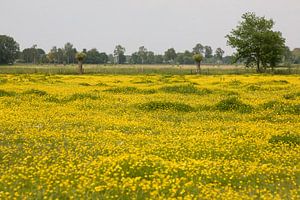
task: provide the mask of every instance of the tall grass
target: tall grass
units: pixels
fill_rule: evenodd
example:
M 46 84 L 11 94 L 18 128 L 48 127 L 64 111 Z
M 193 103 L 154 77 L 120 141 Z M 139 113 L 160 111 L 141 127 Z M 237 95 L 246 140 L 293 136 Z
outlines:
M 195 67 L 192 65 L 185 66 L 169 65 L 84 65 L 84 72 L 87 74 L 118 74 L 123 75 L 146 74 L 163 74 L 182 75 L 195 74 Z M 54 66 L 56 65 L 14 65 L 12 66 L 0 66 L 0 74 L 66 74 L 64 75 L 73 74 L 78 74 L 77 65 L 68 65 L 66 66 L 60 65 Z M 237 74 L 251 74 L 255 73 L 255 69 L 246 68 L 239 66 L 203 66 L 200 74 L 207 75 Z M 268 73 L 279 74 L 300 74 L 300 67 L 295 67 L 290 69 L 288 68 L 279 68 L 272 72 L 268 70 Z

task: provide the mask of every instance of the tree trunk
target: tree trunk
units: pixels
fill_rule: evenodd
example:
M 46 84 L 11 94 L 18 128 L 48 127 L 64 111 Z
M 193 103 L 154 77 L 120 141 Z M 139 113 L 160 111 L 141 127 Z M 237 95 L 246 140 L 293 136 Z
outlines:
M 79 74 L 83 74 L 83 70 L 82 61 L 79 61 L 78 64 L 79 70 Z
M 196 73 L 199 74 L 201 73 L 201 66 L 200 68 L 201 62 L 197 62 L 197 68 Z

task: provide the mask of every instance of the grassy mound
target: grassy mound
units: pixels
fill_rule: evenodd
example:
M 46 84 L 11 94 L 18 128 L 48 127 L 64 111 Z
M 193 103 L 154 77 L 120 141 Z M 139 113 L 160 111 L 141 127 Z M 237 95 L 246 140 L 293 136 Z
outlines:
M 274 144 L 282 144 L 295 145 L 299 145 L 300 143 L 300 136 L 291 134 L 287 134 L 283 135 L 279 135 L 273 136 L 269 139 L 269 143 Z
M 82 100 L 86 99 L 97 100 L 99 97 L 98 96 L 87 93 L 76 93 L 74 94 L 69 97 L 63 100 L 67 101 L 71 101 Z
M 3 90 L 0 90 L 0 97 L 9 96 L 14 96 L 17 94 L 14 92 L 7 91 Z
M 152 94 L 156 93 L 156 91 L 151 89 L 152 90 L 145 90 L 139 89 L 135 87 L 117 87 L 113 88 L 105 90 L 105 92 L 109 92 L 119 94 L 119 93 L 124 94 Z
M 288 100 L 294 100 L 298 97 L 300 97 L 300 92 L 295 92 L 297 93 L 292 93 L 284 95 L 284 98 Z
M 212 92 L 211 90 L 205 89 L 199 89 L 195 87 L 196 86 L 189 84 L 191 85 L 185 85 L 169 86 L 163 87 L 159 90 L 161 90 L 167 93 L 172 93 L 189 94 L 193 94 L 202 95 L 211 94 Z
M 23 93 L 24 94 L 35 95 L 42 96 L 47 95 L 47 92 L 42 90 L 32 89 L 30 90 L 28 90 Z
M 142 110 L 150 111 L 163 110 L 170 110 L 182 112 L 189 112 L 194 111 L 194 108 L 186 104 L 174 102 L 168 102 L 156 101 L 152 101 L 150 102 L 138 105 L 138 108 Z
M 292 114 L 299 115 L 300 113 L 300 104 L 292 105 L 294 104 L 287 104 L 280 102 L 272 100 L 272 101 L 267 102 L 262 105 L 262 108 L 265 109 L 271 109 L 278 114 Z
M 230 97 L 228 98 L 223 100 L 216 104 L 216 108 L 220 111 L 237 111 L 241 113 L 248 113 L 252 111 L 252 106 L 246 104 L 241 101 L 236 97 Z

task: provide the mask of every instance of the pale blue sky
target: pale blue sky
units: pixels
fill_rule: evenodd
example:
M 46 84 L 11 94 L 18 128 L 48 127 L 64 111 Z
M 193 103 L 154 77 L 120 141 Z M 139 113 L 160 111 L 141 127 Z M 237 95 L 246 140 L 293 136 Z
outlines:
M 0 34 L 12 35 L 19 43 L 22 48 L 29 47 L 35 44 L 48 51 L 54 45 L 61 47 L 67 42 L 71 42 L 80 50 L 84 48 L 96 48 L 100 51 L 112 52 L 116 44 L 122 44 L 130 54 L 143 45 L 150 50 L 160 53 L 164 52 L 167 48 L 174 47 L 177 51 L 190 50 L 198 42 L 215 48 L 219 47 L 224 48 L 227 54 L 232 52 L 231 48 L 226 46 L 226 40 L 224 36 L 230 32 L 237 24 L 242 14 L 249 11 L 255 12 L 259 15 L 274 19 L 276 23 L 275 29 L 281 31 L 287 40 L 287 45 L 292 48 L 300 47 L 300 0 L 175 0 L 0 0 Z

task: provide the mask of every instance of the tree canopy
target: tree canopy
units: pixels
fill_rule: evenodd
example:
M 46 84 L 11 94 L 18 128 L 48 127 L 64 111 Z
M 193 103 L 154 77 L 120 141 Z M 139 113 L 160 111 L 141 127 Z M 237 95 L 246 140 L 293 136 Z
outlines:
M 19 50 L 19 45 L 12 37 L 4 35 L 0 35 L 0 64 L 13 64 L 18 56 Z
M 236 49 L 235 58 L 235 62 L 239 61 L 243 61 L 247 67 L 256 66 L 258 72 L 262 72 L 268 67 L 275 67 L 281 60 L 284 52 L 285 46 L 285 40 L 282 36 L 281 32 L 272 30 L 275 22 L 271 19 L 267 19 L 264 17 L 259 17 L 252 13 L 245 13 L 242 17 L 243 21 L 241 21 L 237 27 L 230 34 L 226 36 L 229 45 Z

